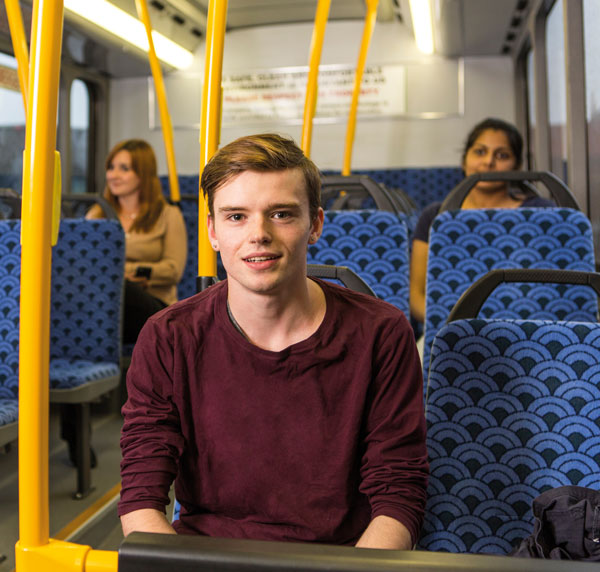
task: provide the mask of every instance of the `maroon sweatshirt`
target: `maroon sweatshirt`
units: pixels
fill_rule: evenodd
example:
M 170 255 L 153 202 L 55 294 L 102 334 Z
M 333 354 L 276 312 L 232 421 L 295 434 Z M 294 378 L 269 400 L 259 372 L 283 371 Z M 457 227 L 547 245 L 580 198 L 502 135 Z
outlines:
M 325 294 L 327 307 L 323 322 L 312 336 L 279 352 L 261 349 L 247 341 L 229 320 L 226 308 L 227 286 L 226 280 L 151 317 L 139 336 L 127 377 L 128 400 L 123 408 L 124 422 L 121 441 L 123 457 L 121 465 L 122 486 L 119 516 L 144 507 L 165 511 L 170 485 L 175 478 L 175 494 L 182 507 L 180 520 L 173 524 L 178 532 L 223 537 L 353 544 L 375 516 L 387 515 L 406 525 L 415 542 L 422 522 L 428 474 L 421 367 L 412 331 L 403 313 L 388 303 L 318 280 Z

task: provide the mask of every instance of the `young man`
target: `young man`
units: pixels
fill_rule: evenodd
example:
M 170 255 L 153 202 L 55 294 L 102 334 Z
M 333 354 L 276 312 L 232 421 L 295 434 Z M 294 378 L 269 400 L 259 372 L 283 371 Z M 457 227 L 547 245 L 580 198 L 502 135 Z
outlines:
M 120 517 L 125 535 L 134 530 L 270 540 L 309 541 L 407 550 L 416 542 L 424 511 L 428 470 L 422 397 L 422 373 L 412 331 L 403 314 L 390 304 L 306 276 L 307 247 L 320 237 L 324 217 L 320 204 L 320 176 L 316 167 L 291 140 L 268 134 L 240 138 L 219 151 L 204 169 L 201 182 L 209 206 L 208 233 L 214 248 L 221 253 L 228 279 L 151 317 L 139 336 L 128 374 L 128 400 L 123 409 Z M 172 480 L 181 509 L 180 519 L 171 525 L 164 515 Z

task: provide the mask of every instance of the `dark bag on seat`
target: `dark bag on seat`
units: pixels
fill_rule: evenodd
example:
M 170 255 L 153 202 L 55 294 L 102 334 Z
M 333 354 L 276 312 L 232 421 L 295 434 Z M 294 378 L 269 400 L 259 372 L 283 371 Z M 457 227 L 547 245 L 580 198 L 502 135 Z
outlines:
M 548 559 L 600 561 L 600 491 L 576 486 L 563 486 L 546 491 L 535 499 L 532 504 L 534 519 L 534 530 L 531 536 L 525 538 L 517 548 L 512 552 L 511 556 Z

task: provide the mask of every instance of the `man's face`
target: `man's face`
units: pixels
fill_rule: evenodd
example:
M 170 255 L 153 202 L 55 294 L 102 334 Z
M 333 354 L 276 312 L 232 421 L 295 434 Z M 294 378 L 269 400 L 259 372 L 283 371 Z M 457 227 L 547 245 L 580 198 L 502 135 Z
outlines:
M 282 171 L 266 172 L 246 171 L 237 176 L 215 192 L 213 210 L 214 216 L 208 218 L 209 236 L 214 248 L 219 251 L 228 276 L 230 292 L 241 291 L 269 294 L 276 294 L 286 288 L 295 287 L 306 277 L 306 261 L 308 244 L 316 241 L 322 231 L 323 217 L 322 208 L 314 221 L 310 220 L 308 198 L 303 175 L 300 169 L 290 169 Z

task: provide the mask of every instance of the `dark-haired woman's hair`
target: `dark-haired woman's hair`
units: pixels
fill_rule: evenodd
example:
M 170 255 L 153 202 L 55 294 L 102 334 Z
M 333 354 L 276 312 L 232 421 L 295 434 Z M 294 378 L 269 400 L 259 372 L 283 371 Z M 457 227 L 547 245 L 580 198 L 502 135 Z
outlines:
M 131 159 L 131 167 L 140 180 L 139 211 L 130 229 L 131 232 L 149 232 L 155 224 L 166 204 L 158 177 L 156 157 L 152 148 L 146 141 L 138 139 L 129 139 L 116 144 L 109 153 L 106 159 L 105 166 L 107 171 L 117 153 L 123 150 L 129 152 Z M 120 206 L 118 198 L 113 195 L 107 185 L 104 191 L 104 198 L 114 207 L 116 211 L 120 213 Z M 102 215 L 100 206 L 95 205 L 90 211 L 93 217 Z M 96 206 L 100 213 L 95 212 Z
M 462 159 L 463 164 L 469 150 L 475 143 L 482 133 L 488 130 L 501 131 L 505 133 L 516 161 L 515 165 L 515 169 L 519 169 L 522 164 L 523 142 L 522 136 L 515 126 L 503 120 L 495 118 L 487 118 L 473 127 L 468 136 L 463 150 Z

